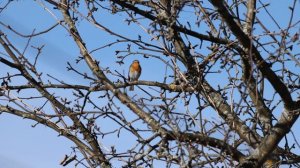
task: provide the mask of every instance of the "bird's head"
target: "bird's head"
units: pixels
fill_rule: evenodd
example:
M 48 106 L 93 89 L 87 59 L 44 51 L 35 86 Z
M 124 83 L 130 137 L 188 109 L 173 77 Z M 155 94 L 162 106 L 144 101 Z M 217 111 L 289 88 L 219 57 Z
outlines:
M 135 63 L 139 64 L 139 61 L 138 60 L 134 60 L 133 63 Z

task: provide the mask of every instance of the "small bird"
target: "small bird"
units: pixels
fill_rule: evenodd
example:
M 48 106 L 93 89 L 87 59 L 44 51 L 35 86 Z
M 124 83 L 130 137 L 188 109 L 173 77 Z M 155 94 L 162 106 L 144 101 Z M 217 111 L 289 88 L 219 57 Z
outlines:
M 130 82 L 137 81 L 141 74 L 141 72 L 142 70 L 138 60 L 134 60 L 130 66 L 129 68 L 129 72 L 128 77 Z M 129 90 L 132 91 L 134 90 L 134 86 L 132 85 Z

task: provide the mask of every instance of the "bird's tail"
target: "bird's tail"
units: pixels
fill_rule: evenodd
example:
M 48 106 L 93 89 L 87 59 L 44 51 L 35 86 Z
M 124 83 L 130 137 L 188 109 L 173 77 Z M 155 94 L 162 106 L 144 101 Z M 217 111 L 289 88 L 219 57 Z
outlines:
M 129 90 L 132 91 L 134 90 L 134 86 L 132 86 L 134 85 L 130 86 Z

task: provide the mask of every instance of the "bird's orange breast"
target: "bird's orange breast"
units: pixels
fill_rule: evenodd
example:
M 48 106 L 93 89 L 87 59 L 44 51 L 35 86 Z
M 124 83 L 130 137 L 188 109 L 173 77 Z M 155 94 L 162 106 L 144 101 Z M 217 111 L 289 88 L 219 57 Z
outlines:
M 140 71 L 140 67 L 139 63 L 133 63 L 132 65 L 132 69 L 136 71 Z

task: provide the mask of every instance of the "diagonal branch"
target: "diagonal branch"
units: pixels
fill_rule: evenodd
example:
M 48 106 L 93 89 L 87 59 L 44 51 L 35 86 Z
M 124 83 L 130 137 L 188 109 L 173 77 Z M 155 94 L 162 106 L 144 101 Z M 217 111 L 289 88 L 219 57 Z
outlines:
M 0 105 L 0 112 L 3 112 L 19 116 L 23 118 L 27 118 L 33 120 L 50 128 L 54 130 L 61 135 L 69 139 L 76 144 L 79 148 L 83 150 L 91 156 L 95 155 L 94 154 L 91 148 L 81 141 L 75 136 L 71 134 L 66 130 L 57 126 L 56 124 L 47 119 L 42 118 L 38 116 L 35 114 L 29 113 L 7 106 Z
M 131 100 L 126 94 L 121 92 L 105 75 L 94 60 L 87 50 L 73 21 L 70 16 L 68 11 L 64 8 L 60 8 L 61 12 L 62 12 L 66 22 L 68 24 L 71 34 L 86 62 L 92 71 L 106 88 L 109 90 L 125 105 L 130 109 L 151 127 L 153 131 L 158 132 L 161 136 L 163 139 L 164 137 L 169 140 L 177 140 L 185 142 L 196 142 L 205 145 L 210 145 L 215 147 L 219 147 L 225 151 L 226 153 L 231 155 L 237 160 L 241 159 L 243 155 L 233 148 L 224 144 L 221 144 L 221 142 L 215 140 L 215 139 L 208 142 L 201 140 L 204 136 L 193 136 L 190 134 L 183 133 L 179 135 L 170 131 L 166 130 L 165 128 L 161 127 L 160 123 L 155 120 L 151 115 L 147 113 L 142 109 L 135 103 L 131 101 Z
M 264 132 L 266 133 L 270 130 L 271 126 L 271 119 L 272 115 L 270 110 L 266 105 L 264 101 L 262 96 L 264 96 L 258 90 L 257 84 L 258 86 L 257 80 L 253 77 L 252 72 L 253 74 L 253 69 L 251 60 L 245 59 L 246 57 L 246 53 L 242 51 L 239 51 L 240 55 L 244 55 L 242 56 L 243 70 L 243 80 L 246 85 L 251 99 L 254 104 L 257 111 L 257 114 L 259 121 L 262 125 Z M 256 0 L 249 0 L 247 3 L 247 8 L 246 23 L 244 27 L 244 31 L 248 36 L 251 40 L 252 36 L 252 31 L 254 24 L 255 17 L 256 11 Z
M 231 42 L 229 41 L 221 38 L 217 38 L 210 35 L 204 35 L 192 30 L 190 30 L 185 27 L 180 26 L 176 25 L 172 25 L 172 28 L 177 31 L 203 40 L 209 41 L 221 44 L 227 44 Z M 153 21 L 156 21 L 158 18 L 150 13 L 150 11 L 145 11 L 130 4 L 125 1 L 121 0 L 110 0 L 113 2 L 123 7 L 133 11 L 140 15 L 141 15 Z M 163 20 L 159 20 L 163 25 L 167 25 L 167 21 Z
M 262 125 L 264 132 L 267 133 L 271 128 L 271 118 L 272 116 L 271 111 L 266 105 L 261 94 L 258 90 L 257 82 L 256 80 L 251 73 L 252 73 L 252 69 L 250 64 L 249 61 L 243 58 L 242 57 L 243 67 L 243 76 L 242 78 L 247 87 L 247 89 L 254 105 L 257 111 L 258 118 Z
M 217 9 L 219 13 L 226 22 L 228 26 L 238 39 L 244 48 L 251 52 L 249 55 L 253 60 L 256 64 L 258 68 L 262 73 L 269 81 L 277 93 L 279 94 L 283 101 L 285 106 L 285 109 L 280 118 L 278 122 L 270 132 L 270 134 L 265 137 L 260 144 L 252 153 L 246 160 L 241 163 L 240 167 L 250 166 L 251 167 L 259 167 L 265 160 L 268 156 L 274 149 L 283 137 L 283 136 L 287 134 L 294 123 L 297 119 L 299 115 L 300 107 L 300 101 L 296 102 L 293 101 L 288 89 L 282 81 L 278 77 L 275 72 L 271 70 L 269 66 L 261 56 L 259 52 L 256 47 L 252 44 L 251 39 L 245 34 L 234 20 L 224 5 L 225 1 L 215 0 L 211 0 L 211 2 Z
M 233 159 L 237 161 L 240 161 L 244 159 L 244 154 L 239 151 L 235 148 L 231 146 L 222 140 L 217 139 L 215 138 L 209 137 L 203 134 L 197 133 L 199 134 L 191 133 L 184 133 L 180 132 L 178 133 L 174 133 L 177 135 L 165 137 L 168 140 L 177 140 L 181 142 L 195 142 L 201 144 L 205 146 L 209 146 L 217 148 L 225 152 L 226 155 L 232 156 Z M 172 135 L 171 131 L 169 135 Z M 173 138 L 176 137 L 176 139 Z
M 211 0 L 211 2 L 217 9 L 219 13 L 227 24 L 230 29 L 237 38 L 244 48 L 248 50 L 249 52 L 249 58 L 245 58 L 248 59 L 252 59 L 255 63 L 258 68 L 262 73 L 269 81 L 278 94 L 279 94 L 283 101 L 286 108 L 288 108 L 292 106 L 293 102 L 292 98 L 287 87 L 279 78 L 275 73 L 270 67 L 270 66 L 262 57 L 256 47 L 252 44 L 252 40 L 245 34 L 241 28 L 234 20 L 232 16 L 227 9 L 224 4 L 225 2 L 222 0 Z
M 244 123 L 240 119 L 232 110 L 223 98 L 222 95 L 212 88 L 210 84 L 204 79 L 200 79 L 202 75 L 198 68 L 196 63 L 188 48 L 185 44 L 178 31 L 171 26 L 169 34 L 173 37 L 172 40 L 176 53 L 186 59 L 182 59 L 183 63 L 186 67 L 191 75 L 189 76 L 197 76 L 199 80 L 200 85 L 197 87 L 200 92 L 216 110 L 218 113 L 226 122 L 232 129 L 238 132 L 239 136 L 247 142 L 251 147 L 256 147 L 259 141 L 259 136 L 257 135 Z
M 108 165 L 110 164 L 104 156 L 104 153 L 102 152 L 96 139 L 95 138 L 79 119 L 75 115 L 71 115 L 73 114 L 72 110 L 68 108 L 65 106 L 60 102 L 51 94 L 44 88 L 43 88 L 39 82 L 35 80 L 20 62 L 18 58 L 15 54 L 11 49 L 10 46 L 13 46 L 9 43 L 7 43 L 0 35 L 0 43 L 3 47 L 4 49 L 13 60 L 15 65 L 16 65 L 16 69 L 17 69 L 21 72 L 22 76 L 26 78 L 30 83 L 32 85 L 39 91 L 41 95 L 48 99 L 51 103 L 61 110 L 61 111 L 69 116 L 77 127 L 79 128 L 82 133 L 84 137 L 90 145 L 95 153 L 90 157 L 95 157 L 96 153 L 97 159 L 97 160 Z M 20 56 L 21 54 L 17 51 Z
M 108 90 L 109 90 L 125 105 L 130 109 L 150 126 L 153 130 L 158 132 L 163 135 L 166 135 L 167 133 L 166 129 L 162 127 L 161 126 L 151 115 L 147 113 L 143 110 L 127 96 L 127 94 L 121 92 L 121 90 L 116 87 L 106 76 L 102 70 L 99 67 L 97 63 L 92 57 L 86 48 L 84 43 L 67 9 L 67 2 L 65 1 L 59 6 L 58 6 L 68 26 L 69 30 L 70 33 L 80 50 L 81 54 L 86 62 L 90 69 L 99 80 L 102 84 L 106 86 Z M 60 7 L 60 6 L 64 6 L 65 7 Z

